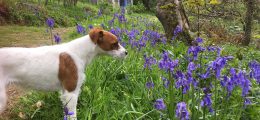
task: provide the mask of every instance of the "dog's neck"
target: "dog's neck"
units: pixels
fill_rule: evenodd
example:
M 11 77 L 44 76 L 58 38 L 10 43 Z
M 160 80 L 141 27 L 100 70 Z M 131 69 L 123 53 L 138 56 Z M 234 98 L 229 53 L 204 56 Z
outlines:
M 84 64 L 86 64 L 90 63 L 93 58 L 97 55 L 98 55 L 98 49 L 96 44 L 94 44 L 89 36 L 90 35 L 85 35 L 87 36 L 84 36 L 80 38 L 76 39 L 72 41 L 67 44 L 70 51 L 71 51 L 77 55 L 82 61 L 83 59 Z

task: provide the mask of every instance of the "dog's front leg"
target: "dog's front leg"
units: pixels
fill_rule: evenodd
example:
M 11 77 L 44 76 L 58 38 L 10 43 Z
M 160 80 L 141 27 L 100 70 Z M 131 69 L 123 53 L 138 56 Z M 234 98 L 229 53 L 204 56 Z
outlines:
M 5 109 L 5 105 L 6 107 L 7 101 L 6 91 L 5 84 L 3 83 L 1 83 L 1 77 L 0 80 L 0 115 Z
M 67 91 L 63 92 L 61 96 L 61 100 L 63 104 L 64 108 L 64 117 L 67 117 L 68 119 L 69 120 L 77 120 L 77 116 L 76 111 L 77 103 L 79 92 L 80 91 L 76 91 L 70 92 Z

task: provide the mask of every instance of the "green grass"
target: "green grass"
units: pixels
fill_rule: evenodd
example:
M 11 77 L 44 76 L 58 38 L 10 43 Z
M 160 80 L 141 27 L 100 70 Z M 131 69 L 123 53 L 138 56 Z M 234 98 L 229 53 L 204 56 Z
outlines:
M 125 120 L 140 119 L 147 120 L 167 119 L 169 116 L 168 110 L 158 111 L 153 106 L 156 99 L 163 98 L 167 106 L 172 102 L 175 106 L 178 102 L 182 101 L 186 102 L 190 113 L 194 115 L 195 119 L 202 119 L 203 111 L 200 106 L 200 102 L 203 95 L 202 90 L 198 90 L 190 91 L 182 96 L 181 89 L 174 89 L 174 99 L 169 100 L 169 90 L 164 86 L 160 76 L 168 77 L 168 73 L 163 71 L 158 68 L 158 64 L 152 66 L 152 70 L 143 69 L 144 60 L 143 55 L 145 54 L 154 56 L 158 60 L 160 60 L 162 51 L 167 51 L 172 53 L 171 57 L 180 61 L 179 66 L 175 69 L 186 71 L 188 63 L 186 54 L 188 47 L 181 42 L 176 42 L 166 45 L 159 43 L 154 47 L 148 42 L 147 46 L 140 51 L 128 45 L 127 49 L 129 53 L 127 58 L 123 60 L 116 59 L 106 56 L 95 58 L 91 64 L 86 67 L 86 79 L 81 92 L 78 103 L 77 110 L 79 120 L 116 120 L 120 119 Z M 218 94 L 215 94 L 215 87 L 212 91 L 213 108 L 215 109 L 215 101 L 217 104 L 217 115 L 218 119 L 249 119 L 256 120 L 260 119 L 260 89 L 255 80 L 251 80 L 252 84 L 252 88 L 248 96 L 252 100 L 252 104 L 243 109 L 243 103 L 241 95 L 241 88 L 235 87 L 229 101 L 224 100 L 226 95 L 221 86 L 219 81 L 217 81 L 217 88 Z M 63 118 L 63 114 L 62 105 L 60 101 L 58 92 L 46 92 L 32 91 L 25 96 L 21 97 L 20 101 L 12 111 L 14 115 L 10 118 L 13 120 L 21 119 L 17 115 L 21 112 L 25 114 L 27 119 L 40 120 L 59 120 Z M 137 24 L 133 29 L 137 29 L 142 33 L 137 38 L 138 41 L 141 36 L 143 31 L 148 30 L 156 30 L 163 34 L 162 27 L 156 17 L 149 14 L 132 14 L 127 16 L 128 24 L 121 24 L 116 20 L 115 25 L 110 29 L 108 21 L 112 19 L 112 15 L 105 15 L 98 18 L 89 17 L 79 22 L 88 29 L 88 25 L 100 26 L 101 22 L 105 24 L 107 30 L 118 28 L 130 30 L 132 29 L 132 23 Z M 248 62 L 255 60 L 260 61 L 260 53 L 256 50 L 254 45 L 246 47 L 237 46 L 232 44 L 219 45 L 222 49 L 221 55 L 224 56 L 230 55 L 235 56 L 233 60 L 228 62 L 227 68 L 223 69 L 222 74 L 229 73 L 229 68 L 234 67 L 243 70 L 248 70 Z M 47 35 L 46 41 L 49 45 L 48 35 L 44 32 L 46 28 L 11 26 L 0 28 L 0 46 L 7 46 L 14 45 L 7 40 L 18 41 L 15 34 L 23 34 L 30 40 L 22 42 L 25 44 L 36 44 L 33 39 L 29 39 L 39 35 Z M 216 54 L 205 52 L 199 55 L 201 66 L 201 71 L 205 71 L 205 64 L 216 59 Z M 63 42 L 67 42 L 73 39 L 82 36 L 75 32 L 75 27 L 71 27 L 63 36 Z M 146 27 L 145 22 L 138 20 L 137 16 L 141 16 L 154 24 L 153 26 Z M 153 89 L 148 90 L 145 85 L 147 81 L 152 81 L 155 85 Z M 214 119 L 214 114 L 206 112 L 205 119 Z M 39 101 L 43 101 L 43 105 L 40 109 L 34 105 Z M 125 33 L 121 36 L 124 42 L 128 42 L 128 37 Z M 213 82 L 215 78 L 211 77 L 205 81 Z M 78 10 L 76 8 L 69 11 L 72 13 Z M 25 34 L 30 32 L 33 36 Z M 79 4 L 80 8 L 85 4 Z M 55 10 L 52 14 L 56 14 Z M 61 18 L 58 14 L 57 18 Z M 194 97 L 194 101 L 190 98 Z M 214 99 L 216 95 L 217 100 Z

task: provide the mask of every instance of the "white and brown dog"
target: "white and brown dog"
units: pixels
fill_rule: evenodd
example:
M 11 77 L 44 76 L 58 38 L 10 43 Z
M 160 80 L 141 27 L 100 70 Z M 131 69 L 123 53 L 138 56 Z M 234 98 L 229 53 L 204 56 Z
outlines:
M 76 39 L 70 42 L 58 45 L 50 46 L 46 46 L 34 48 L 20 48 L 16 47 L 6 48 L 1 48 L 0 51 L 0 114 L 4 110 L 7 100 L 6 91 L 6 87 L 10 82 L 17 83 L 24 87 L 36 89 L 40 90 L 53 91 L 62 90 L 60 98 L 64 105 L 67 105 L 68 110 L 75 113 L 70 117 L 76 120 L 76 110 L 77 102 L 81 86 L 85 79 L 85 68 L 91 61 L 95 56 L 103 54 L 107 54 L 116 57 L 123 58 L 127 55 L 127 51 L 119 44 L 116 36 L 111 33 L 98 28 L 93 28 L 89 33 L 89 35 Z

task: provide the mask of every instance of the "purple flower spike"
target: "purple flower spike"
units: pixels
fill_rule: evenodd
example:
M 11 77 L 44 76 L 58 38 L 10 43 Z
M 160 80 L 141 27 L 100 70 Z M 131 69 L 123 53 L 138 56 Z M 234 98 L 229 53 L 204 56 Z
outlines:
M 162 75 L 161 79 L 162 77 L 164 87 L 166 88 L 170 87 L 169 86 L 170 81 L 164 77 Z
M 153 57 L 152 56 L 148 57 L 145 55 L 144 54 L 145 63 L 144 64 L 144 68 L 149 68 L 147 69 L 152 70 L 151 66 L 154 64 L 156 64 L 156 59 Z
M 154 88 L 154 83 L 151 81 L 150 81 L 146 83 L 146 87 L 147 89 L 151 89 Z
M 189 113 L 187 109 L 186 104 L 185 102 L 179 102 L 177 105 L 176 112 L 175 110 L 176 114 L 175 116 L 181 120 L 189 120 L 190 118 L 189 117 Z
M 77 27 L 77 32 L 80 34 L 85 34 L 86 32 L 86 31 L 85 27 L 81 26 L 83 25 L 77 24 L 76 29 Z
M 89 29 L 93 29 L 93 25 L 90 24 L 88 27 Z
M 203 39 L 201 37 L 197 37 L 196 40 L 196 42 L 201 43 L 203 42 Z
M 173 60 L 169 57 L 169 53 L 168 52 L 164 52 L 162 55 L 162 58 L 159 62 L 159 68 L 166 71 L 166 72 L 171 71 L 169 72 L 173 72 L 174 68 L 178 65 L 179 61 L 178 59 L 174 60 Z
M 154 104 L 154 107 L 158 110 L 163 110 L 167 107 L 166 106 L 162 98 L 158 99 L 157 99 Z
M 259 85 L 260 83 L 260 63 L 256 61 L 252 61 L 249 63 L 249 67 L 251 70 L 250 74 L 251 78 L 254 78 Z
M 213 112 L 212 105 L 211 94 L 205 94 L 205 95 L 200 104 L 201 107 L 208 107 L 209 110 L 212 114 Z
M 61 41 L 61 39 L 58 33 L 54 35 L 54 37 L 55 43 L 59 44 Z
M 46 24 L 51 28 L 55 27 L 54 26 L 54 19 L 50 18 L 49 17 L 46 21 Z
M 245 98 L 244 105 L 251 105 L 252 103 L 249 98 Z
M 177 25 L 174 31 L 174 35 L 172 39 L 174 40 L 181 31 L 182 33 L 182 29 L 181 26 Z

